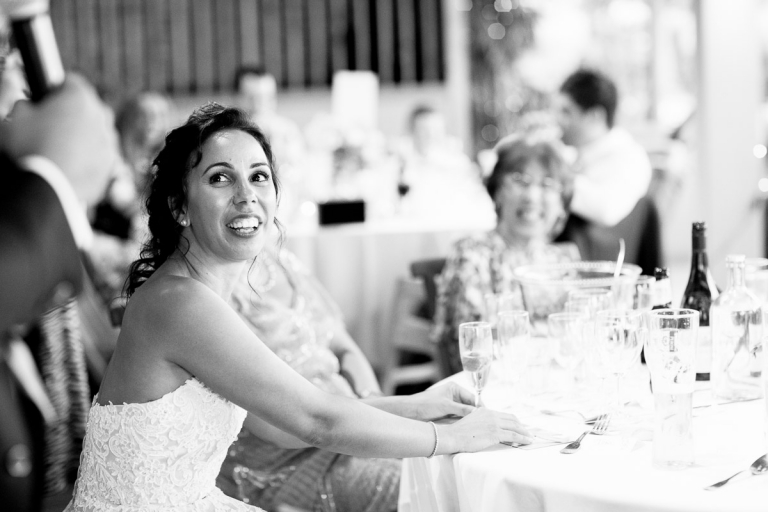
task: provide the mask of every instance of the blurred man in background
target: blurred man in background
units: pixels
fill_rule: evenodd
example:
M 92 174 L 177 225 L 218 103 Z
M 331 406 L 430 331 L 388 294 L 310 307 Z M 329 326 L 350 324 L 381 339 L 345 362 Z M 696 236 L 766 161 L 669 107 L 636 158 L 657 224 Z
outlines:
M 304 153 L 303 136 L 298 126 L 291 120 L 277 113 L 277 82 L 274 76 L 258 66 L 243 66 L 237 70 L 235 80 L 236 89 L 239 97 L 239 106 L 248 112 L 254 121 L 265 133 L 269 139 L 277 161 L 284 165 L 294 165 Z
M 571 211 L 585 220 L 603 226 L 614 226 L 624 219 L 647 192 L 652 176 L 651 164 L 645 151 L 628 132 L 614 124 L 618 100 L 617 88 L 613 81 L 602 73 L 589 70 L 578 70 L 567 78 L 561 87 L 558 102 L 558 119 L 564 143 L 575 148 L 578 155 L 574 165 L 576 175 Z

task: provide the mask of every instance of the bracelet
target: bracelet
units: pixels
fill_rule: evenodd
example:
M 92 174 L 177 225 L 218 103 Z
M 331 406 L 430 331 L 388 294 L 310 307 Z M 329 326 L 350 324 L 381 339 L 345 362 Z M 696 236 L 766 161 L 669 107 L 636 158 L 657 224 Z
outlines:
M 436 454 L 438 447 L 439 438 L 437 428 L 434 422 L 430 421 L 429 423 L 432 427 L 434 432 L 435 440 L 434 446 L 432 451 L 430 455 L 426 458 L 432 458 Z

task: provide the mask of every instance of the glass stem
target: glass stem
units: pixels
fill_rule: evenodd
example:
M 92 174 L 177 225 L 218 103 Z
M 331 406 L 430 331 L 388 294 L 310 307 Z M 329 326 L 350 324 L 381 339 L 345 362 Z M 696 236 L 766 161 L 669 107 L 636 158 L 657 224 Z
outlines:
M 482 389 L 478 387 L 476 390 L 475 405 L 476 407 L 480 407 L 480 401 L 481 393 Z

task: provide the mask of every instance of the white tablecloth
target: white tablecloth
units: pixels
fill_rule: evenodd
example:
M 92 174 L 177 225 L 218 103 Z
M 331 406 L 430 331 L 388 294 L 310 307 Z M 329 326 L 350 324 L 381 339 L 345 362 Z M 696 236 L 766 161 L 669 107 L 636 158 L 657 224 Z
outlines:
M 462 222 L 419 219 L 396 218 L 390 220 L 322 227 L 288 228 L 285 244 L 311 270 L 341 307 L 348 330 L 374 366 L 382 367 L 390 361 L 389 339 L 391 314 L 397 278 L 410 276 L 410 262 L 421 259 L 448 256 L 454 242 L 465 235 L 491 229 L 494 224 L 493 219 L 468 219 Z
M 694 408 L 695 466 L 681 471 L 654 470 L 651 463 L 652 433 L 649 422 L 621 435 L 587 436 L 578 452 L 571 455 L 559 454 L 562 444 L 526 450 L 501 446 L 497 449 L 479 453 L 403 460 L 399 512 L 488 512 L 492 511 L 557 512 L 587 511 L 592 512 L 620 511 L 625 512 L 643 511 L 740 512 L 768 510 L 768 473 L 760 476 L 743 475 L 717 491 L 703 491 L 704 487 L 747 467 L 766 450 L 764 431 L 766 420 L 765 401 L 758 401 Z M 704 401 L 698 391 L 694 395 L 694 406 L 710 402 L 707 391 L 702 390 Z M 459 376 L 458 381 L 468 386 L 469 380 Z

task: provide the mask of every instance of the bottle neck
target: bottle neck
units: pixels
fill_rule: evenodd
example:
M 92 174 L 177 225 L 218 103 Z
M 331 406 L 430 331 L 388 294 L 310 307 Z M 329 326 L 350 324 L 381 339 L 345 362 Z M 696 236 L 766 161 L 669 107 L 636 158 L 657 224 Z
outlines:
M 729 265 L 728 270 L 728 288 L 745 287 L 745 267 L 743 263 L 740 264 L 735 264 Z
M 693 270 L 700 271 L 706 273 L 708 269 L 708 257 L 705 248 L 698 249 L 694 248 L 692 255 L 691 266 L 692 272 Z

